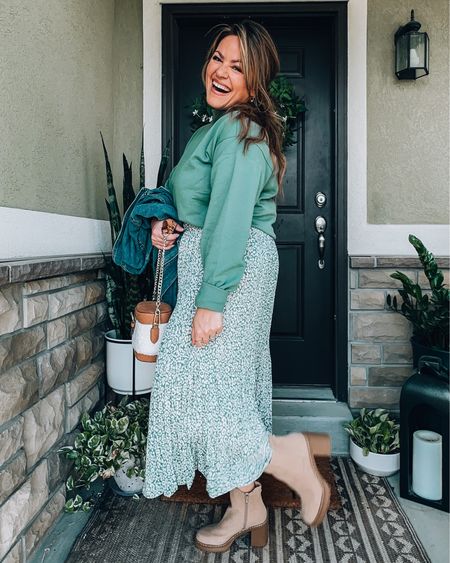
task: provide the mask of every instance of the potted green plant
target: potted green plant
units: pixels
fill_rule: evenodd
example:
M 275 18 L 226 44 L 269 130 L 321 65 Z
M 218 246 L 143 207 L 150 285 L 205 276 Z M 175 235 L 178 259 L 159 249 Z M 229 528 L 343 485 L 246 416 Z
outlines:
M 150 265 L 142 274 L 133 275 L 125 271 L 122 267 L 115 264 L 110 256 L 104 256 L 105 260 L 106 292 L 106 297 L 110 329 L 105 333 L 106 345 L 106 373 L 108 385 L 117 393 L 125 395 L 132 393 L 133 370 L 135 379 L 135 394 L 141 394 L 151 392 L 155 367 L 155 363 L 136 360 L 133 354 L 131 336 L 131 317 L 137 302 L 153 297 L 149 293 L 153 286 L 153 282 Z M 105 200 L 109 215 L 111 234 L 111 242 L 113 246 L 122 226 L 122 216 L 119 209 L 108 153 L 102 135 L 101 136 L 105 160 L 108 198 Z M 132 182 L 132 166 L 123 154 L 123 215 L 136 197 Z M 162 185 L 169 156 L 169 141 L 164 149 L 158 172 L 156 186 Z M 140 163 L 140 187 L 144 187 L 145 179 L 145 171 L 143 149 L 142 145 Z
M 404 316 L 412 323 L 413 333 L 411 340 L 413 352 L 413 366 L 417 367 L 419 358 L 423 355 L 439 357 L 444 365 L 449 369 L 449 314 L 450 292 L 446 286 L 442 272 L 438 267 L 433 254 L 429 252 L 420 239 L 410 233 L 408 240 L 414 246 L 431 289 L 427 292 L 423 292 L 421 287 L 402 272 L 396 271 L 389 276 L 400 281 L 404 287 L 398 290 L 403 301 L 399 309 L 396 295 L 392 298 L 389 293 L 386 299 L 388 307 L 392 310 L 398 312 Z
M 73 496 L 66 501 L 65 512 L 87 511 L 93 504 L 92 497 L 84 498 L 76 492 L 78 488 L 85 493 L 90 490 L 91 485 L 99 479 L 114 478 L 119 488 L 126 493 L 137 495 L 142 490 L 144 477 L 149 406 L 149 399 L 143 398 L 129 402 L 126 395 L 117 406 L 108 403 L 101 409 L 91 415 L 85 411 L 81 418 L 81 432 L 77 434 L 73 446 L 64 446 L 57 451 L 75 463 L 66 483 L 67 490 L 73 492 Z
M 400 452 L 399 425 L 391 417 L 387 410 L 380 408 L 372 410 L 362 408 L 358 417 L 349 422 L 344 423 L 344 429 L 350 434 L 350 456 L 363 471 L 378 476 L 385 476 L 393 474 L 400 469 Z

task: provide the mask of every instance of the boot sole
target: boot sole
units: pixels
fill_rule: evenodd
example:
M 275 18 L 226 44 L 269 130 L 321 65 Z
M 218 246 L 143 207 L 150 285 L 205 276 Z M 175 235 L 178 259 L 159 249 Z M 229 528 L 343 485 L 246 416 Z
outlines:
M 328 434 L 320 433 L 314 433 L 304 432 L 311 464 L 316 475 L 322 486 L 322 495 L 318 511 L 313 521 L 309 523 L 304 520 L 306 524 L 312 527 L 317 527 L 324 519 L 329 507 L 331 494 L 330 486 L 327 481 L 323 478 L 318 469 L 314 459 L 314 455 L 326 457 L 330 457 L 331 451 L 331 442 Z
M 250 527 L 235 534 L 231 537 L 229 539 L 226 543 L 218 545 L 205 544 L 195 539 L 195 546 L 202 551 L 207 552 L 220 553 L 228 551 L 235 540 L 251 531 L 251 547 L 263 547 L 267 544 L 268 538 L 268 518 L 262 524 Z

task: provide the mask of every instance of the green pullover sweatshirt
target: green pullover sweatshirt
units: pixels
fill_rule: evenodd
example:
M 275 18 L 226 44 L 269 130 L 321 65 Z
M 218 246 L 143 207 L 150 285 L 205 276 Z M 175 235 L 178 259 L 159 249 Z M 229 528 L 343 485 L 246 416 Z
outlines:
M 240 122 L 236 118 L 238 111 L 214 110 L 213 121 L 199 128 L 192 134 L 178 163 L 172 170 L 166 184 L 173 197 L 179 220 L 202 228 L 200 247 L 204 273 L 202 283 L 195 301 L 196 307 L 222 312 L 229 293 L 237 288 L 245 269 L 244 256 L 251 226 L 258 228 L 275 239 L 275 234 L 272 226 L 276 219 L 276 206 L 277 182 L 267 142 L 251 143 L 245 155 L 243 151 L 244 142 L 239 142 Z M 252 121 L 248 136 L 257 135 L 261 126 Z

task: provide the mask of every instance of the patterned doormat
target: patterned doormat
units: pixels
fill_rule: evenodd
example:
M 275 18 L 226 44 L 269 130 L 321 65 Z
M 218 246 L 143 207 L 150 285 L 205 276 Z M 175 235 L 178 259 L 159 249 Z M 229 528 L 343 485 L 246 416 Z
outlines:
M 248 534 L 238 539 L 227 552 L 220 554 L 204 554 L 193 545 L 195 532 L 199 527 L 220 520 L 227 505 L 165 502 L 158 498 L 134 500 L 130 498 L 115 496 L 108 487 L 87 525 L 76 541 L 66 561 L 70 563 L 184 563 L 342 563 L 431 563 L 413 527 L 400 505 L 387 479 L 369 475 L 359 470 L 350 458 L 331 458 L 337 490 L 341 499 L 341 508 L 329 511 L 323 523 L 318 528 L 310 528 L 302 522 L 298 508 L 269 508 L 269 543 L 263 548 L 250 548 Z
M 262 486 L 262 497 L 263 501 L 267 507 L 290 508 L 301 508 L 301 500 L 294 491 L 286 485 L 267 473 L 263 473 L 259 479 L 258 479 Z M 185 502 L 197 504 L 207 503 L 208 504 L 229 504 L 229 492 L 214 498 L 209 497 L 206 488 L 206 478 L 198 471 L 196 471 L 194 480 L 190 489 L 185 485 L 181 485 L 176 493 L 169 497 L 161 495 L 161 500 L 169 502 Z M 316 457 L 315 459 L 318 469 L 322 476 L 328 483 L 331 491 L 330 502 L 330 510 L 338 510 L 341 506 L 340 496 L 336 488 L 333 468 L 330 463 L 330 458 L 326 457 Z

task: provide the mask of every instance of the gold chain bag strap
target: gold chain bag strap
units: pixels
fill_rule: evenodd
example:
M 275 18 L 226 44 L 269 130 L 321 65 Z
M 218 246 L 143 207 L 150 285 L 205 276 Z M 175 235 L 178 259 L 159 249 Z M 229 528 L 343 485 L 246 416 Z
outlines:
M 147 362 L 156 362 L 161 341 L 172 311 L 172 307 L 167 303 L 161 301 L 161 296 L 164 270 L 165 252 L 167 241 L 167 236 L 173 233 L 176 227 L 176 222 L 172 219 L 165 219 L 162 228 L 163 236 L 163 249 L 159 249 L 158 253 L 154 284 L 152 300 L 145 300 L 140 302 L 135 306 L 134 315 L 131 323 L 132 331 L 132 345 L 134 354 L 137 360 Z

